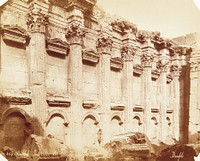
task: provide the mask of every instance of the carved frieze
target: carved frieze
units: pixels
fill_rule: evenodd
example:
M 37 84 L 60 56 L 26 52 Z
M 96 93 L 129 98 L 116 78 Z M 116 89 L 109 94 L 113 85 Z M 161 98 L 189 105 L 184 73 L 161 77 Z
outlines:
M 22 28 L 17 25 L 3 25 L 5 26 L 1 27 L 1 32 L 3 40 L 7 43 L 13 45 L 11 44 L 15 45 L 14 44 L 22 46 L 27 44 L 29 39 L 29 35 L 27 34 L 26 30 Z
M 98 106 L 97 102 L 90 100 L 84 100 L 82 103 L 83 108 L 86 109 L 94 109 L 98 108 Z
M 53 95 L 49 94 L 47 94 L 47 100 L 46 100 L 49 106 L 52 107 L 69 107 L 71 104 L 71 102 L 68 97 L 60 96 Z
M 58 38 L 53 38 L 55 39 L 48 39 L 46 40 L 47 48 L 47 52 L 52 53 L 58 54 L 64 56 L 66 56 L 68 54 L 69 50 L 69 46 L 67 42 L 63 41 L 62 40 Z
M 137 105 L 133 107 L 133 111 L 136 112 L 143 112 L 144 110 L 145 109 L 141 106 Z
M 21 96 L 4 96 L 0 98 L 5 100 L 3 101 L 5 101 L 10 104 L 15 105 L 28 105 L 32 103 L 32 101 L 30 97 L 24 97 L 26 96 L 22 97 L 24 96 L 19 97 Z
M 126 32 L 131 32 L 135 34 L 137 32 L 137 28 L 136 25 L 130 22 L 122 20 L 116 19 L 115 21 L 111 22 L 111 27 L 112 25 L 113 30 L 117 31 L 123 34 L 128 33 Z
M 41 9 L 37 10 L 35 9 L 33 10 L 32 11 L 28 13 L 27 18 L 27 23 L 29 31 L 35 33 L 33 32 L 41 33 L 45 33 L 46 31 L 46 25 L 48 24 L 49 20 L 49 16 L 41 12 L 43 11 Z
M 199 70 L 200 63 L 200 60 L 195 60 L 197 61 L 191 61 L 190 64 L 191 71 L 194 71 L 192 72 L 197 71 Z
M 95 51 L 91 49 L 83 49 L 82 53 L 82 57 L 83 61 L 91 62 L 92 63 L 97 64 L 99 61 L 100 55 Z
M 143 71 L 143 69 L 141 65 L 140 64 L 136 64 L 134 65 L 133 66 L 133 74 L 137 75 L 141 75 Z
M 103 35 L 101 35 L 98 39 L 96 45 L 96 46 L 98 50 L 99 51 L 104 54 L 111 54 L 112 47 L 113 41 L 111 38 L 111 37 Z
M 122 70 L 123 66 L 123 59 L 119 57 L 113 57 L 115 58 L 111 58 L 110 63 L 111 69 L 118 70 Z

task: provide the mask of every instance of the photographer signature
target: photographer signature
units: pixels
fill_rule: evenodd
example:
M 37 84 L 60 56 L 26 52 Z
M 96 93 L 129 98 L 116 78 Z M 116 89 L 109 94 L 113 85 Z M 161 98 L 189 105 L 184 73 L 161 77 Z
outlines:
M 180 152 L 177 156 L 175 152 L 176 151 L 172 151 L 172 156 L 171 154 L 170 158 L 174 158 L 175 159 L 176 157 L 177 161 L 178 161 L 182 158 L 184 157 L 184 152 Z

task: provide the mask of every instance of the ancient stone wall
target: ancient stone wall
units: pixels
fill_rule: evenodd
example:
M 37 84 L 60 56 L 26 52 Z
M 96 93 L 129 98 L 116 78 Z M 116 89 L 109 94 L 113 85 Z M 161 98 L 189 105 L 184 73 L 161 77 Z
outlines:
M 17 0 L 9 1 L 1 7 L 1 71 L 0 75 L 1 109 L 1 129 L 6 126 L 5 122 L 11 117 L 12 112 L 22 114 L 32 133 L 44 136 L 50 135 L 61 140 L 67 145 L 79 151 L 85 146 L 102 145 L 110 141 L 113 136 L 120 133 L 135 131 L 145 132 L 152 140 L 161 140 L 165 142 L 173 138 L 179 140 L 180 96 L 180 83 L 179 78 L 180 72 L 186 61 L 186 57 L 191 54 L 189 48 L 183 46 L 179 46 L 171 40 L 161 37 L 160 32 L 141 31 L 133 24 L 122 19 L 115 19 L 109 16 L 96 6 L 96 1 L 92 0 L 79 1 L 75 0 L 66 1 L 44 0 Z M 3 133 L 1 139 L 5 137 Z

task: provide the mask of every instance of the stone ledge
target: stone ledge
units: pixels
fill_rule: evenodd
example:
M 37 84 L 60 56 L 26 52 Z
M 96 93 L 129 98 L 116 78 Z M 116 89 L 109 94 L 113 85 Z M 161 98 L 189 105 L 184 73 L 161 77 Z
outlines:
M 54 96 L 56 95 L 52 96 L 48 96 L 47 94 L 47 100 L 46 100 L 49 106 L 52 107 L 70 107 L 71 103 L 71 102 L 68 97 L 60 96 Z
M 94 109 L 98 108 L 98 103 L 96 101 L 90 100 L 83 100 L 82 103 L 83 108 L 86 109 Z
M 157 70 L 153 70 L 151 73 L 152 79 L 157 80 L 159 78 L 160 74 L 160 72 L 156 69 Z
M 111 104 L 111 110 L 122 111 L 125 109 L 125 105 L 123 104 Z
M 111 69 L 118 70 L 122 70 L 123 66 L 123 59 L 119 57 L 113 57 L 115 58 L 111 58 L 110 63 Z
M 94 50 L 90 49 L 86 50 L 86 49 L 82 51 L 82 57 L 83 61 L 85 61 L 96 64 L 99 62 L 100 55 L 95 52 Z
M 173 113 L 174 110 L 172 109 L 167 109 L 166 113 L 170 114 Z
M 143 107 L 139 105 L 135 105 L 133 108 L 133 111 L 136 112 L 143 112 L 144 111 L 144 107 Z
M 154 113 L 158 113 L 159 111 L 159 109 L 157 108 L 151 108 L 151 112 Z
M 47 52 L 52 53 L 58 54 L 62 56 L 66 56 L 68 54 L 69 50 L 69 46 L 67 42 L 63 41 L 62 40 L 58 38 L 53 38 L 55 39 L 48 39 L 46 40 L 47 44 Z
M 5 26 L 1 27 L 1 32 L 3 40 L 10 45 L 14 45 L 15 44 L 23 46 L 24 45 L 28 42 L 29 37 L 25 29 L 24 29 L 17 25 L 3 25 Z
M 173 79 L 172 75 L 170 74 L 168 74 L 167 77 L 167 83 L 170 83 Z
M 32 103 L 32 102 L 31 98 L 23 96 L 2 96 L 1 99 L 3 99 L 8 103 L 14 105 L 28 105 Z
M 138 64 L 137 64 L 133 66 L 133 73 L 140 76 L 142 74 L 143 70 L 142 66 Z

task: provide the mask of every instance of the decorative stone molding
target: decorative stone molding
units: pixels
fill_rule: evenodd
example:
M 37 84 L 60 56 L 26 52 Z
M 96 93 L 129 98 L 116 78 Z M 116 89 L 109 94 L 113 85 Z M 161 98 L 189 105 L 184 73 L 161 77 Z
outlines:
M 68 54 L 69 50 L 69 46 L 67 42 L 63 41 L 62 40 L 58 38 L 53 38 L 55 39 L 48 39 L 46 40 L 47 44 L 47 52 L 51 53 L 55 53 L 58 54 L 62 56 L 66 56 Z
M 113 57 L 115 58 L 111 58 L 110 63 L 111 69 L 118 70 L 122 70 L 123 66 L 123 59 L 119 57 Z
M 192 72 L 197 71 L 199 70 L 200 62 L 200 60 L 195 60 L 197 61 L 191 61 L 190 63 L 190 67 Z
M 46 25 L 48 24 L 49 20 L 49 16 L 48 16 L 45 14 L 41 12 L 41 9 L 37 10 L 32 10 L 32 11 L 28 13 L 27 18 L 27 23 L 29 31 L 33 33 L 45 33 L 46 31 Z
M 98 106 L 97 102 L 90 100 L 84 100 L 82 103 L 83 108 L 86 109 L 94 109 L 98 108 Z
M 1 99 L 2 99 L 6 102 L 13 105 L 28 105 L 32 103 L 32 101 L 30 97 L 26 97 L 20 96 L 22 97 L 18 96 L 2 96 Z
M 143 44 L 143 43 L 147 41 L 147 39 L 153 40 L 152 39 L 156 36 L 160 36 L 160 33 L 158 32 L 154 32 L 142 30 L 139 30 L 136 35 L 136 40 L 141 43 Z
M 154 44 L 155 48 L 158 50 L 166 49 L 171 50 L 172 50 L 172 48 L 174 44 L 171 40 L 167 39 L 164 39 L 160 37 L 155 36 L 157 37 L 153 37 L 155 38 L 153 39 L 154 41 L 153 40 Z
M 123 111 L 125 109 L 125 105 L 123 104 L 112 104 L 111 106 L 111 110 L 116 111 Z
M 84 12 L 88 14 L 92 13 L 92 10 L 95 5 L 97 1 L 98 0 L 80 0 L 82 1 L 78 0 L 68 0 L 65 8 L 66 8 L 67 11 L 74 9 L 74 8 L 77 9 L 82 10 L 80 11 Z
M 24 46 L 22 45 L 26 45 L 29 39 L 29 35 L 27 34 L 26 30 L 17 25 L 3 25 L 5 26 L 1 27 L 1 31 L 2 37 L 5 42 L 9 44 L 14 44 L 12 43 L 19 45 Z
M 133 112 L 143 112 L 144 110 L 144 108 L 142 106 L 136 105 L 133 107 Z
M 180 55 L 178 56 L 185 55 L 190 55 L 192 51 L 192 48 L 191 47 L 183 46 L 175 46 L 174 48 L 174 52 L 178 54 Z
M 158 79 L 160 75 L 160 71 L 158 69 L 152 70 L 151 74 L 152 78 L 152 79 L 157 80 Z
M 171 72 L 173 76 L 179 76 L 181 71 L 181 68 L 177 65 L 171 65 L 170 68 L 170 74 Z
M 156 68 L 159 70 L 157 71 L 163 72 L 167 72 L 169 62 L 164 60 L 159 60 L 156 65 Z
M 53 95 L 49 94 L 47 94 L 47 102 L 50 107 L 70 107 L 71 103 L 71 102 L 68 97 L 60 96 Z
M 85 61 L 96 64 L 99 62 L 100 55 L 98 54 L 97 53 L 97 52 L 91 49 L 86 50 L 88 49 L 84 49 L 82 52 L 82 59 Z
M 102 35 L 98 38 L 96 46 L 99 52 L 103 53 L 104 54 L 111 54 L 112 47 L 113 41 L 111 38 L 111 37 L 103 35 Z
M 111 27 L 112 25 L 113 30 L 117 31 L 123 34 L 128 33 L 126 32 L 131 32 L 135 34 L 137 32 L 137 28 L 136 25 L 127 21 L 116 19 L 115 21 L 111 22 Z
M 144 67 L 151 67 L 152 66 L 153 58 L 153 54 L 152 54 L 148 52 L 146 53 L 144 53 L 141 57 L 141 61 Z
M 151 108 L 151 112 L 154 113 L 158 113 L 159 111 L 159 109 L 157 108 Z
M 141 65 L 137 64 L 136 64 L 134 65 L 133 66 L 133 73 L 137 75 L 141 75 L 143 71 L 143 69 Z

